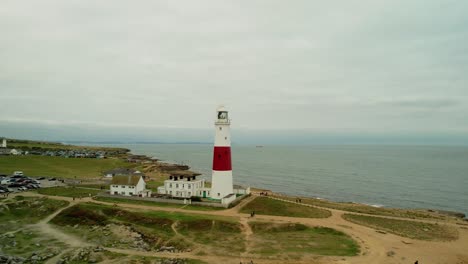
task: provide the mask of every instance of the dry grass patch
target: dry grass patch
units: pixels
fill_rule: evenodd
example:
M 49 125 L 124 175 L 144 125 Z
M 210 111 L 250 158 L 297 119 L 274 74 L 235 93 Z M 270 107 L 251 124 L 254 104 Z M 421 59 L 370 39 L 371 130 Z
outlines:
M 379 217 L 361 215 L 351 214 L 344 214 L 343 218 L 351 222 L 381 230 L 398 235 L 414 239 L 436 241 L 445 241 L 456 240 L 458 237 L 458 231 L 456 228 L 445 225 L 405 220 L 394 219 Z

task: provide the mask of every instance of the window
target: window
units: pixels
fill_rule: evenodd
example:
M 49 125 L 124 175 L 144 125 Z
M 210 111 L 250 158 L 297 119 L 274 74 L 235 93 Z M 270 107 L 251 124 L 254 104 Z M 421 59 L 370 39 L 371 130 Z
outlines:
M 225 140 L 227 140 L 227 137 L 225 137 Z
M 219 130 L 222 130 L 222 127 L 219 127 Z
M 188 192 L 188 195 L 191 196 L 191 192 Z
M 133 193 L 131 192 L 129 192 L 129 195 L 133 195 Z
M 171 184 L 170 182 L 169 187 L 172 188 L 172 183 Z
M 220 193 L 218 193 L 218 196 L 220 196 Z
M 125 195 L 125 192 L 121 192 L 122 195 Z
M 184 188 L 184 184 L 182 184 L 182 188 Z
M 122 185 L 121 188 L 125 188 L 127 186 Z
M 188 184 L 188 189 L 191 189 L 191 184 Z
M 179 184 L 176 184 L 176 188 L 179 188 Z
M 116 191 L 115 190 L 114 195 L 118 195 L 118 192 Z

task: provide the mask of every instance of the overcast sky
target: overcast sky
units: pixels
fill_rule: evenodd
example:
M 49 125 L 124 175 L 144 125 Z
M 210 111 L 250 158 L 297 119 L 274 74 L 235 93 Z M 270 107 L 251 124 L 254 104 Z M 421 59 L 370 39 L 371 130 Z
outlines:
M 27 125 L 46 127 L 79 126 L 100 129 L 133 129 L 137 131 L 156 129 L 212 129 L 215 108 L 222 103 L 230 110 L 234 129 L 241 131 L 263 130 L 276 131 L 292 130 L 326 134 L 431 134 L 445 136 L 468 134 L 468 1 L 431 0 L 281 1 L 122 1 L 52 0 L 30 1 L 2 0 L 0 6 L 0 119 L 6 136 L 14 137 L 13 127 Z

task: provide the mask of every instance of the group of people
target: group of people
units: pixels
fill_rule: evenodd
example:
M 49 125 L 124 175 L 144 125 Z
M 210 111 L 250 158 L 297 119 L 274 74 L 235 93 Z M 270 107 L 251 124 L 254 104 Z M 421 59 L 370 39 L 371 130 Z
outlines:
M 302 203 L 302 199 L 298 198 L 296 198 L 296 203 Z
M 268 192 L 260 192 L 260 195 L 264 196 L 268 196 Z

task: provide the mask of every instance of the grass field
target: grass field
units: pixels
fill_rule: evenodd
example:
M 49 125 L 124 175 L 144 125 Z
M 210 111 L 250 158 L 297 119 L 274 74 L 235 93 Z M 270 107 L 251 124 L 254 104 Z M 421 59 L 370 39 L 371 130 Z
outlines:
M 344 214 L 343 218 L 351 222 L 384 231 L 405 237 L 422 240 L 441 241 L 448 241 L 458 239 L 458 233 L 457 229 L 449 226 L 415 221 L 392 219 L 387 218 L 370 216 L 351 214 Z
M 127 199 L 118 198 L 102 197 L 96 197 L 93 199 L 100 201 L 102 201 L 112 203 L 118 203 L 137 204 L 149 206 L 162 207 L 178 208 L 182 208 L 187 210 L 206 211 L 214 211 L 225 210 L 225 208 L 215 207 L 206 206 L 188 205 L 178 204 L 164 203 L 149 201 L 143 201 Z
M 262 222 L 250 222 L 253 233 L 253 245 L 251 249 L 252 253 L 268 256 L 277 255 L 282 255 L 286 257 L 299 258 L 304 254 L 326 255 L 339 256 L 354 256 L 358 254 L 360 250 L 358 244 L 349 236 L 339 231 L 330 228 L 322 227 L 310 227 L 300 224 L 278 224 Z
M 272 199 L 265 197 L 256 197 L 255 199 L 243 207 L 241 210 L 242 213 L 250 213 L 254 210 L 256 214 L 283 216 L 297 217 L 316 218 L 326 218 L 331 216 L 331 212 L 327 210 L 289 203 Z
M 106 246 L 112 246 L 123 248 L 131 247 L 133 243 L 125 241 L 129 237 L 126 233 L 136 234 L 137 232 L 148 250 L 156 250 L 163 246 L 171 246 L 175 247 L 179 250 L 185 250 L 194 246 L 194 243 L 211 248 L 216 248 L 219 240 L 228 237 L 232 240 L 232 235 L 238 235 L 240 228 L 236 218 L 203 215 L 199 214 L 188 214 L 172 212 L 158 211 L 132 211 L 124 210 L 118 207 L 104 205 L 92 203 L 86 203 L 73 206 L 63 211 L 52 220 L 52 223 L 62 227 L 66 231 L 74 233 L 88 241 Z M 204 233 L 205 240 L 200 237 L 200 223 L 209 223 L 208 227 L 213 229 L 205 234 Z M 177 227 L 184 236 L 178 235 L 174 230 Z M 243 241 L 235 241 L 239 244 Z M 207 235 L 211 239 L 206 239 Z
M 301 198 L 301 202 L 303 203 L 321 207 L 334 209 L 358 213 L 377 215 L 399 217 L 409 218 L 414 219 L 419 218 L 440 219 L 444 218 L 444 216 L 428 212 L 417 210 L 409 210 L 393 208 L 379 208 L 361 204 L 349 203 L 345 203 L 333 202 L 325 200 L 309 198 Z M 294 201 L 296 200 L 296 198 L 283 196 L 278 196 L 279 198 Z
M 37 156 L 0 156 L 0 163 L 1 173 L 11 174 L 15 171 L 23 171 L 26 176 L 50 176 L 64 178 L 93 178 L 102 177 L 103 172 L 114 168 L 133 167 L 137 165 L 118 159 L 108 159 L 68 158 L 59 157 Z
M 3 202 L 0 207 L 0 231 L 1 233 L 14 230 L 24 224 L 31 224 L 37 222 L 57 210 L 69 204 L 67 201 L 61 201 L 44 198 L 16 196 L 14 199 Z
M 52 187 L 50 188 L 43 188 L 38 190 L 38 193 L 46 195 L 57 196 L 72 197 L 76 197 L 74 198 L 93 196 L 104 190 L 86 188 L 72 187 Z

